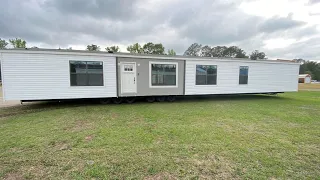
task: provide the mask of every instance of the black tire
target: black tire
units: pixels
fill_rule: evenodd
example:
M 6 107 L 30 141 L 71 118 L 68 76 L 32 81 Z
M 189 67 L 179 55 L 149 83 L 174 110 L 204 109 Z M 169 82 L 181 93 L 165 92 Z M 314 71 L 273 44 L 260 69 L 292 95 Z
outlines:
M 165 98 L 167 99 L 166 100 L 169 102 L 174 102 L 176 98 L 175 96 L 169 96 Z
M 112 100 L 114 104 L 121 104 L 123 102 L 123 98 L 113 98 Z
M 151 96 L 152 97 L 147 97 L 146 100 L 147 102 L 151 103 L 155 102 L 156 98 L 155 100 L 155 97 Z
M 156 96 L 156 100 L 159 102 L 163 102 L 167 99 L 163 96 L 158 96 L 157 98 Z
M 130 104 L 134 103 L 136 99 L 135 97 L 128 97 L 127 99 L 126 97 L 126 102 Z
M 110 98 L 102 98 L 104 99 L 99 99 L 99 103 L 102 104 L 109 104 L 111 100 Z

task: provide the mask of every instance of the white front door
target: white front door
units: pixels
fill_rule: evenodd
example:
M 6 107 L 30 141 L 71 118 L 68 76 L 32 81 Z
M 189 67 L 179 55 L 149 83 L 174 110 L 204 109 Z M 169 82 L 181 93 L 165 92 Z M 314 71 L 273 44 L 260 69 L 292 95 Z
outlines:
M 305 79 L 305 83 L 311 83 L 311 79 L 308 75 Z
M 126 63 L 121 63 L 121 93 L 135 93 L 137 92 L 136 77 L 136 63 L 133 63 L 130 62 Z

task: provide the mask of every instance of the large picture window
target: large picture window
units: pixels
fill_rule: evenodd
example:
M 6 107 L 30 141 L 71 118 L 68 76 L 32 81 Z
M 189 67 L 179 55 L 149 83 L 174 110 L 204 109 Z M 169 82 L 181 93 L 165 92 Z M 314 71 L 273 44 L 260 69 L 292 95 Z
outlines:
M 177 63 L 152 63 L 150 64 L 151 68 L 151 86 L 164 86 L 162 87 L 169 86 L 176 86 L 177 84 Z
M 248 84 L 248 71 L 249 67 L 247 66 L 240 66 L 239 75 L 239 84 Z
M 103 86 L 103 62 L 99 61 L 70 61 L 70 82 L 71 86 Z
M 217 66 L 215 65 L 196 65 L 196 85 L 216 85 L 217 83 Z

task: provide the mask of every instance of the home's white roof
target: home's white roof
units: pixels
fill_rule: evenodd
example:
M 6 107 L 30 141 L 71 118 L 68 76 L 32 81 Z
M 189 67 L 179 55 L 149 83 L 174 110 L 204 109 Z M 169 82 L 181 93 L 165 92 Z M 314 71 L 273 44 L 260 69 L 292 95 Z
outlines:
M 79 54 L 92 55 L 117 57 L 138 58 L 149 58 L 153 59 L 174 60 L 205 60 L 226 61 L 238 61 L 258 63 L 270 63 L 291 64 L 300 64 L 293 61 L 287 60 L 253 60 L 245 58 L 237 58 L 215 57 L 210 57 L 188 56 L 184 56 L 178 55 L 174 56 L 164 55 L 142 54 L 124 53 L 115 53 L 104 51 L 94 51 L 80 50 L 58 49 L 52 49 L 32 48 L 18 48 L 14 49 L 0 49 L 0 53 L 4 52 L 5 53 L 20 53 L 51 54 Z
M 299 74 L 299 78 L 304 78 L 308 76 L 312 76 L 308 74 Z

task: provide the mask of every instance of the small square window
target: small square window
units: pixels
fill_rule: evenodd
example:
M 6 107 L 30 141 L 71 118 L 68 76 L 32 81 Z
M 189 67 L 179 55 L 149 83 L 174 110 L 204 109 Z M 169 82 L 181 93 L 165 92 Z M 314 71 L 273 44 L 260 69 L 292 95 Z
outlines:
M 151 85 L 154 86 L 176 86 L 177 84 L 177 64 L 162 64 L 152 63 L 151 66 Z
M 217 66 L 215 65 L 196 65 L 196 85 L 216 85 L 217 83 Z

